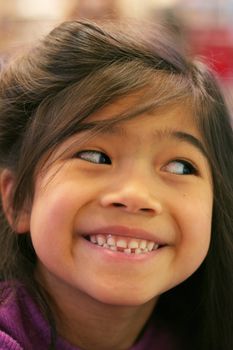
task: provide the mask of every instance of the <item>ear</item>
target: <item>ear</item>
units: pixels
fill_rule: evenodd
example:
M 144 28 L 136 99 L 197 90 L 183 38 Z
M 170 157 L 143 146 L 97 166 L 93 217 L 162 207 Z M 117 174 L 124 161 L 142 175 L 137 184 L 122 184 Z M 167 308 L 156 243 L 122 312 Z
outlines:
M 14 175 L 12 171 L 8 169 L 4 169 L 1 171 L 0 178 L 0 185 L 2 205 L 5 215 L 9 224 L 14 231 L 19 234 L 29 232 L 30 230 L 30 213 L 22 208 L 21 212 L 17 215 L 17 220 L 15 221 L 14 219 L 12 203 L 13 189 L 14 189 L 15 179 Z

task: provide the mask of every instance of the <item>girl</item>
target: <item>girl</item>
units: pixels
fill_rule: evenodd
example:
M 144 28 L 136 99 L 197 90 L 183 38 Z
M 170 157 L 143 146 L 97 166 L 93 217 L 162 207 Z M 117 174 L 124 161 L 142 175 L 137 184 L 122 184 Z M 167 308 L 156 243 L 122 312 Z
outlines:
M 232 197 L 233 141 L 229 113 L 214 77 L 203 64 L 190 62 L 169 33 L 159 27 L 144 37 L 131 28 L 120 30 L 83 21 L 75 21 L 61 24 L 34 48 L 2 69 L 0 89 L 0 148 L 2 215 L 0 268 L 1 274 L 0 349 L 119 350 L 178 349 L 229 350 L 233 348 L 232 328 L 233 324 L 233 246 Z

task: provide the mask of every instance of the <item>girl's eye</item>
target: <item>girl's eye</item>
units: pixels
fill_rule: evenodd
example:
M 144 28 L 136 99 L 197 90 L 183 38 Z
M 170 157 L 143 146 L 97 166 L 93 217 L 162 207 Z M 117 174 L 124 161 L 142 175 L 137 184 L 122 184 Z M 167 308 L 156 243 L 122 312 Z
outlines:
M 190 162 L 183 160 L 174 160 L 170 162 L 164 167 L 164 168 L 166 172 L 169 172 L 173 174 L 180 175 L 195 175 L 197 174 L 197 170 Z
M 81 151 L 75 154 L 75 158 L 79 158 L 92 163 L 99 164 L 111 164 L 111 159 L 104 153 L 99 151 L 93 150 L 83 150 L 85 151 Z

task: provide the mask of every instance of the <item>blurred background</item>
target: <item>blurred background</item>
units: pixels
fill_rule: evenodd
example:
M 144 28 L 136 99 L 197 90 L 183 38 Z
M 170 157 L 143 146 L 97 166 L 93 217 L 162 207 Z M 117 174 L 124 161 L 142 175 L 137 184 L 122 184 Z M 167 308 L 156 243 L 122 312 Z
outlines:
M 189 43 L 189 51 L 191 55 L 203 57 L 207 63 L 214 69 L 219 77 L 226 92 L 227 98 L 232 109 L 233 103 L 232 94 L 233 96 L 233 0 L 40 0 L 36 1 L 32 0 L 0 0 L 0 59 L 6 58 L 22 49 L 26 46 L 47 33 L 57 24 L 65 20 L 76 18 L 83 18 L 94 19 L 100 21 L 107 18 L 111 18 L 115 20 L 120 19 L 125 17 L 129 18 L 144 19 L 152 21 L 160 20 L 167 21 L 174 29 L 181 39 Z

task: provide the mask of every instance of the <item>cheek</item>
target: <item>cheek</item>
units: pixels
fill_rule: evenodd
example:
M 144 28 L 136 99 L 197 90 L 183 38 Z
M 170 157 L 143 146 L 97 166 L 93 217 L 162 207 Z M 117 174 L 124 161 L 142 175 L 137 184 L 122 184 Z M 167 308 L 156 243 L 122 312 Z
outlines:
M 201 264 L 205 258 L 208 252 L 211 236 L 212 210 L 213 203 L 212 192 L 209 191 L 204 193 L 198 192 L 198 194 L 191 197 L 185 196 L 185 199 L 179 203 L 176 209 L 179 213 L 179 229 L 180 233 L 179 238 L 179 244 L 177 245 L 178 253 L 177 255 L 179 263 L 183 266 L 181 270 L 182 274 L 189 274 L 195 271 Z
M 72 191 L 66 187 L 61 188 L 57 187 L 55 191 L 49 190 L 49 189 L 43 192 L 38 191 L 38 196 L 36 193 L 32 209 L 30 225 L 30 230 L 33 244 L 38 256 L 48 254 L 52 254 L 58 251 L 62 251 L 64 252 L 69 250 L 72 243 L 72 234 L 74 218 L 76 213 L 77 202 L 76 197 L 72 195 Z
M 87 190 L 87 186 L 79 186 L 80 181 L 62 178 L 48 185 L 37 187 L 34 200 L 32 207 L 31 228 L 33 228 L 33 225 L 38 226 L 37 223 L 39 221 L 41 225 L 40 229 L 44 228 L 46 230 L 50 227 L 52 232 L 56 229 L 62 229 L 64 225 L 68 228 L 72 228 L 72 223 L 79 210 L 89 201 L 93 195 L 93 191 Z
M 59 249 L 67 254 L 72 248 L 75 231 L 75 226 L 78 214 L 85 206 L 96 198 L 97 186 L 91 184 L 86 180 L 77 176 L 74 176 L 72 172 L 68 173 L 64 170 L 65 174 L 61 170 L 57 177 L 51 180 L 50 178 L 40 182 L 37 185 L 31 214 L 30 227 L 33 245 L 37 253 L 54 251 Z

